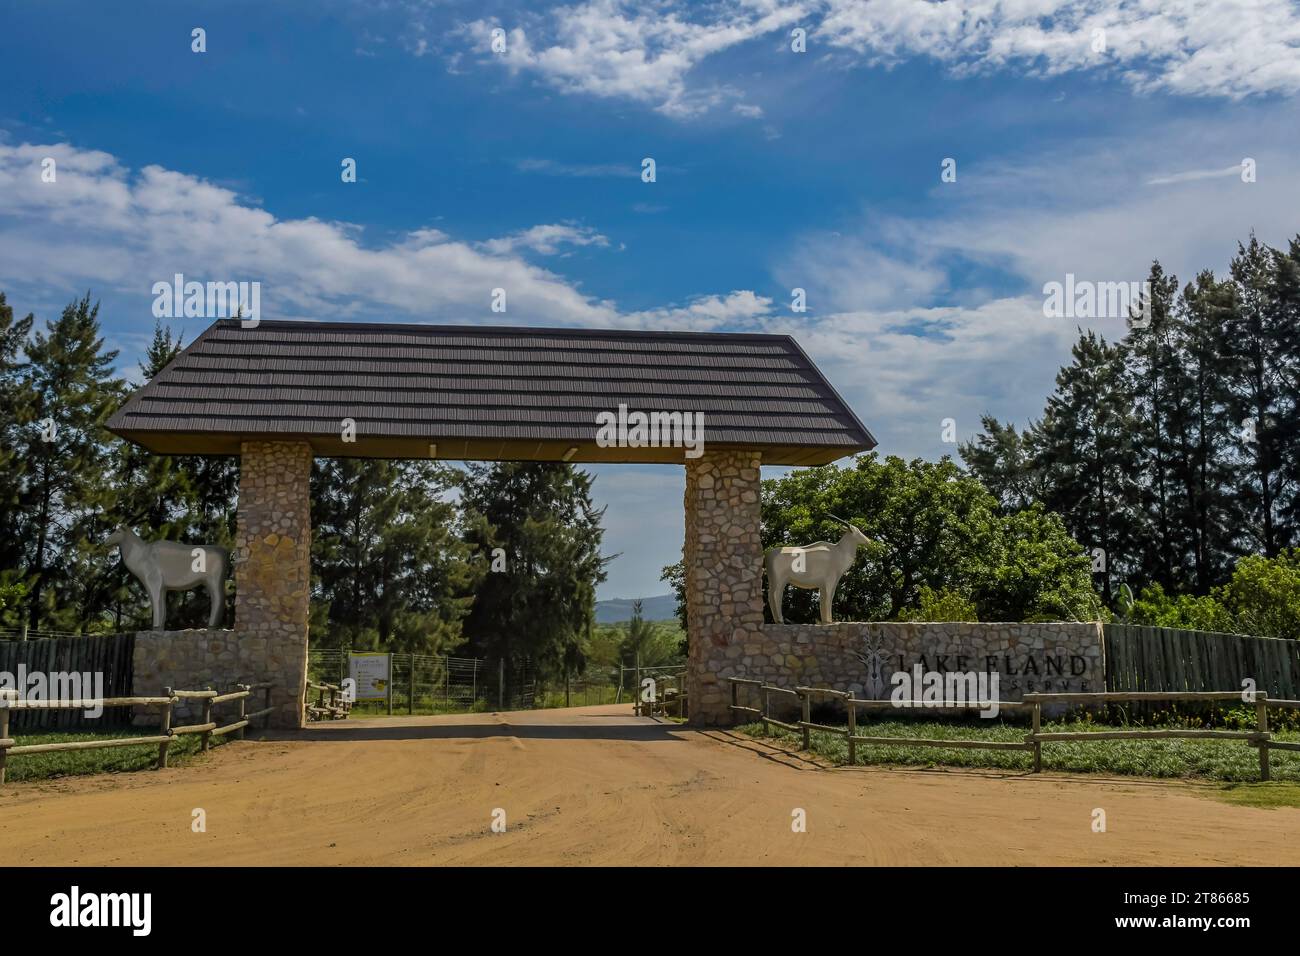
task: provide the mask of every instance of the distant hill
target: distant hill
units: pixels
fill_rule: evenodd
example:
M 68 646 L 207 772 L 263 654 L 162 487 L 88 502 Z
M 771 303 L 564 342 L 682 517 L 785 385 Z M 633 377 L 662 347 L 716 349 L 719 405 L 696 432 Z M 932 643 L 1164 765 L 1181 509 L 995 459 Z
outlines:
M 625 622 L 631 620 L 634 598 L 605 600 L 596 602 L 596 623 L 607 624 Z M 642 598 L 642 617 L 648 621 L 659 621 L 674 620 L 676 616 L 676 597 L 671 594 Z

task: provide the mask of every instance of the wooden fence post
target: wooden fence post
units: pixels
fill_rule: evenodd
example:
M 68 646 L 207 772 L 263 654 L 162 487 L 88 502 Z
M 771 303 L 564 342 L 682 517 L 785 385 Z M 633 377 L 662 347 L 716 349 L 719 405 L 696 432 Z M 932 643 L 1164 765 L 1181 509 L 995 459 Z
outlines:
M 1264 692 L 1257 690 L 1255 695 L 1258 730 L 1263 736 L 1258 742 L 1260 774 L 1261 781 L 1266 782 L 1270 780 L 1269 723 L 1267 708 L 1267 698 Z
M 1032 703 L 1032 724 L 1033 746 L 1033 773 L 1041 773 L 1042 765 L 1042 745 L 1038 737 L 1041 730 L 1041 702 L 1035 699 Z
M 770 726 L 768 721 L 769 709 L 769 701 L 770 697 L 767 684 L 760 685 L 760 698 L 762 727 L 764 736 L 771 736 Z
M 272 687 L 269 683 L 264 689 L 265 700 L 264 698 L 264 709 L 269 710 L 272 706 L 271 700 L 272 696 Z M 263 729 L 268 728 L 272 714 L 268 713 L 263 716 Z
M 10 721 L 10 709 L 7 705 L 8 696 L 6 691 L 0 691 L 0 741 L 9 739 Z M 0 785 L 4 784 L 8 748 L 8 744 L 1 744 L 0 749 Z
M 203 698 L 203 706 L 201 722 L 206 725 L 212 722 L 212 713 L 213 707 L 211 701 L 211 697 Z M 205 731 L 201 734 L 200 741 L 200 748 L 202 752 L 207 752 L 210 747 L 211 731 Z M 213 689 L 210 685 L 207 689 L 211 690 Z
M 802 722 L 803 720 L 802 732 L 803 749 L 807 751 L 811 749 L 810 742 L 810 729 L 808 725 L 811 721 L 811 694 L 801 691 L 800 696 L 802 700 Z
M 238 700 L 238 713 L 236 722 L 245 720 L 247 697 L 240 697 Z M 245 739 L 245 728 L 241 727 L 235 732 L 237 735 L 237 739 L 241 740 Z M 237 690 L 244 691 L 249 690 L 248 685 L 240 684 L 236 685 Z
M 850 766 L 856 765 L 856 742 L 854 738 L 856 735 L 856 709 L 851 694 L 846 700 L 848 736 L 848 761 Z
M 169 699 L 162 707 L 161 716 L 160 735 L 166 738 L 159 743 L 159 754 L 156 769 L 163 769 L 167 767 L 167 758 L 171 735 L 172 713 L 175 699 L 172 695 L 172 688 L 165 687 L 162 694 Z
M 415 668 L 414 653 L 409 654 L 409 663 L 410 669 L 408 677 L 408 715 L 413 714 L 413 707 L 415 688 Z

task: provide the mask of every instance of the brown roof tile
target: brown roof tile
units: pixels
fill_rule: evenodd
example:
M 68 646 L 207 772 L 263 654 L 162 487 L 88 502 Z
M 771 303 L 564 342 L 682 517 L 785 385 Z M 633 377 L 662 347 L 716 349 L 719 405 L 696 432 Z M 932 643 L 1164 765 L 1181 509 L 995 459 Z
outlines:
M 297 437 L 310 441 L 318 454 L 381 457 L 420 457 L 433 442 L 441 458 L 510 458 L 554 460 L 576 446 L 573 461 L 682 461 L 682 449 L 602 449 L 595 446 L 596 414 L 626 404 L 630 410 L 703 412 L 706 445 L 757 448 L 767 464 L 817 464 L 875 446 L 872 436 L 789 335 L 268 321 L 246 330 L 235 320 L 220 320 L 203 332 L 181 355 L 127 401 L 107 424 L 112 431 L 159 453 L 234 454 L 243 440 Z M 357 442 L 339 440 L 343 417 L 357 422 Z

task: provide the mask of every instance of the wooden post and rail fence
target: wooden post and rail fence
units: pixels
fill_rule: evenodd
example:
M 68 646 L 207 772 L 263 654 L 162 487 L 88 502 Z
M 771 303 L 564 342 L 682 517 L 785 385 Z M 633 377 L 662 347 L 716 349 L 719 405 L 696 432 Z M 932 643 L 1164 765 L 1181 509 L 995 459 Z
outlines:
M 146 745 L 158 745 L 157 770 L 167 767 L 169 746 L 176 735 L 201 734 L 200 750 L 208 751 L 211 737 L 234 733 L 243 740 L 244 729 L 255 719 L 267 717 L 273 710 L 269 702 L 272 682 L 251 684 L 238 684 L 235 691 L 222 694 L 213 689 L 190 691 L 164 688 L 162 696 L 119 697 L 75 700 L 19 700 L 15 690 L 0 690 L 0 784 L 4 784 L 7 760 L 12 756 Z M 123 707 L 158 707 L 160 714 L 158 733 L 146 736 L 98 739 L 27 745 L 18 745 L 10 735 L 10 713 L 38 710 L 98 710 Z M 202 701 L 202 723 L 173 727 L 173 708 L 181 699 Z M 212 708 L 227 703 L 238 703 L 238 712 L 231 723 L 222 726 L 213 720 Z M 246 700 L 256 691 L 265 691 L 265 708 L 249 713 Z
M 732 686 L 730 710 L 757 718 L 767 735 L 770 724 L 802 736 L 802 749 L 810 750 L 813 729 L 846 737 L 850 763 L 856 763 L 857 746 L 912 746 L 963 749 L 1016 750 L 1031 753 L 1033 773 L 1042 771 L 1042 744 L 1069 741 L 1190 739 L 1195 740 L 1239 740 L 1259 749 L 1260 780 L 1270 780 L 1270 750 L 1300 751 L 1300 742 L 1274 740 L 1269 730 L 1268 707 L 1300 709 L 1300 700 L 1267 698 L 1261 691 L 1251 695 L 1241 691 L 1161 692 L 1026 693 L 1021 701 L 996 702 L 999 710 L 1030 710 L 1031 730 L 1021 741 L 863 736 L 857 734 L 856 711 L 925 710 L 983 710 L 995 702 L 970 702 L 864 700 L 835 689 L 797 686 L 792 690 L 744 678 L 725 678 Z M 1184 702 L 1215 703 L 1233 701 L 1254 704 L 1257 729 L 1250 731 L 1183 729 L 1129 729 L 1088 732 L 1042 732 L 1042 706 L 1055 704 L 1096 705 L 1125 702 Z M 841 727 L 815 723 L 811 721 L 811 705 L 815 696 L 840 700 L 846 708 L 847 726 Z M 793 724 L 771 716 L 770 698 L 773 694 L 794 695 L 801 703 L 801 720 Z M 740 704 L 740 688 L 751 687 L 759 693 L 759 708 Z
M 674 716 L 679 719 L 684 719 L 688 716 L 687 705 L 686 676 L 684 671 L 680 673 L 664 673 L 656 676 L 655 692 L 651 700 L 642 700 L 639 680 L 633 697 L 634 714 L 640 716 Z M 658 692 L 660 684 L 664 685 L 662 694 Z
M 308 681 L 308 698 L 313 691 L 317 693 L 316 703 L 307 702 L 306 712 L 308 720 L 343 719 L 349 715 L 353 703 L 343 691 L 340 685 L 329 683 L 319 683 Z

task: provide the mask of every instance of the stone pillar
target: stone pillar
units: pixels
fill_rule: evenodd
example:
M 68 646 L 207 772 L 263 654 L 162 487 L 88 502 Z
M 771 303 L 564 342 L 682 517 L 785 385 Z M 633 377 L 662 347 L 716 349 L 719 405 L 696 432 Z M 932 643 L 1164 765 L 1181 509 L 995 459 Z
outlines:
M 270 704 L 277 709 L 269 716 L 271 727 L 302 727 L 307 659 L 310 586 L 310 474 L 313 455 L 306 442 L 242 442 L 236 538 L 235 569 L 237 587 L 235 627 L 239 643 L 239 671 L 251 681 L 275 681 Z M 259 709 L 259 696 L 253 696 L 251 709 Z
M 728 725 L 735 722 L 729 710 L 730 686 L 718 680 L 734 672 L 746 635 L 758 632 L 763 623 L 762 589 L 763 557 L 760 535 L 760 453 L 755 451 L 715 451 L 686 462 L 684 570 L 689 642 L 687 687 L 691 723 L 697 725 Z

